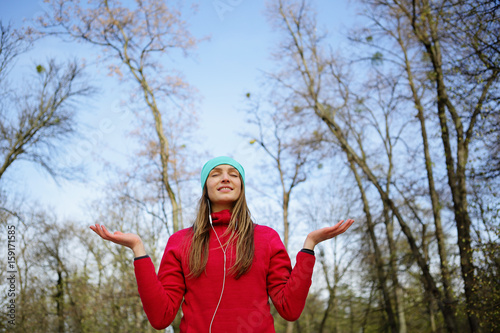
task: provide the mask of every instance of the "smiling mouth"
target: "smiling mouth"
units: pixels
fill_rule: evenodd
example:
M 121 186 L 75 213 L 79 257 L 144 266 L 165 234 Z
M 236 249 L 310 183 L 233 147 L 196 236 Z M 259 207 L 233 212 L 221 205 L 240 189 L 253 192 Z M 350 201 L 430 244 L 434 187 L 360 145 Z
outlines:
M 217 190 L 219 191 L 223 191 L 227 190 L 232 191 L 232 188 L 228 187 L 222 187 Z

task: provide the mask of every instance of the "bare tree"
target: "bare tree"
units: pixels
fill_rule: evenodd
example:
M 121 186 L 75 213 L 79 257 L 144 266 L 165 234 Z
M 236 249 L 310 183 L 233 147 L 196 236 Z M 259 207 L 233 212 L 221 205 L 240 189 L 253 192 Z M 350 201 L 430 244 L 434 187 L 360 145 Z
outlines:
M 6 26 L 0 19 L 0 83 L 6 80 L 6 77 L 10 70 L 14 67 L 14 63 L 17 57 L 29 49 L 31 45 L 32 41 L 31 36 L 25 35 L 19 32 L 14 30 L 10 24 Z M 1 92 L 5 94 L 5 91 Z
M 174 232 L 179 230 L 180 220 L 180 208 L 176 192 L 173 186 L 172 177 L 172 146 L 168 138 L 168 132 L 174 133 L 174 128 L 165 128 L 165 117 L 173 119 L 174 114 L 164 102 L 171 101 L 175 105 L 190 98 L 187 85 L 175 69 L 167 71 L 159 60 L 160 56 L 166 56 L 174 52 L 181 52 L 185 54 L 194 47 L 197 41 L 191 36 L 186 27 L 186 23 L 181 18 L 180 10 L 163 2 L 153 0 L 141 1 L 137 0 L 126 6 L 117 1 L 109 0 L 100 0 L 90 1 L 85 5 L 77 1 L 49 0 L 50 8 L 39 20 L 42 32 L 68 37 L 72 40 L 86 42 L 101 48 L 109 64 L 111 72 L 123 77 L 122 68 L 126 71 L 140 93 L 144 102 L 153 118 L 161 164 L 161 181 L 169 199 L 172 210 L 172 220 Z M 181 134 L 175 131 L 176 136 Z
M 499 41 L 498 22 L 493 13 L 495 9 L 493 3 L 480 3 L 459 0 L 450 2 L 444 1 L 433 2 L 423 1 L 377 1 L 370 3 L 372 10 L 382 12 L 384 22 L 390 23 L 383 28 L 390 29 L 396 21 L 411 33 L 404 38 L 412 40 L 427 57 L 423 64 L 428 68 L 428 83 L 431 87 L 435 102 L 445 160 L 449 188 L 452 198 L 460 259 L 469 323 L 471 333 L 480 331 L 477 307 L 478 301 L 475 296 L 475 268 L 472 248 L 471 229 L 472 224 L 468 204 L 468 184 L 467 167 L 470 156 L 470 150 L 478 125 L 486 119 L 491 111 L 498 108 L 497 98 L 498 92 L 494 85 L 499 81 L 498 61 L 500 53 L 494 43 Z M 450 299 L 449 282 L 444 275 L 445 290 Z
M 311 304 L 307 302 L 305 311 L 314 312 L 315 315 L 311 319 L 311 327 L 307 332 L 325 332 L 340 333 L 346 325 L 344 320 L 348 315 L 346 309 L 351 306 L 343 301 L 350 298 L 350 289 L 347 282 L 353 273 L 352 265 L 359 257 L 358 247 L 349 245 L 353 243 L 353 235 L 349 235 L 340 241 L 336 239 L 325 244 L 320 244 L 315 250 L 322 274 L 321 279 L 321 289 L 312 291 L 324 300 L 323 307 L 310 309 Z M 354 216 L 358 221 L 360 216 L 353 208 L 356 195 L 352 190 L 350 183 L 344 183 L 338 175 L 345 173 L 338 169 L 333 172 L 332 178 L 336 179 L 328 183 L 318 182 L 311 179 L 309 183 L 310 189 L 300 200 L 301 204 L 300 213 L 301 219 L 306 221 L 313 228 L 317 228 L 322 225 L 329 225 L 336 216 Z M 345 252 L 346 245 L 351 249 Z M 348 311 L 353 315 L 354 309 Z M 302 317 L 298 322 L 303 322 Z
M 389 290 L 387 284 L 387 274 L 385 270 L 386 263 L 384 261 L 378 238 L 375 232 L 375 225 L 372 217 L 371 210 L 366 192 L 357 168 L 352 159 L 349 159 L 351 169 L 354 175 L 361 197 L 363 204 L 363 210 L 365 215 L 368 232 L 374 252 L 374 257 L 376 269 L 376 274 L 378 281 L 378 285 L 382 293 L 384 304 L 384 309 L 387 315 L 389 326 L 392 332 L 397 332 L 397 323 L 393 308 Z
M 75 175 L 57 164 L 56 156 L 63 143 L 76 133 L 76 108 L 73 102 L 80 97 L 88 96 L 93 90 L 84 80 L 83 67 L 74 61 L 64 65 L 59 64 L 54 60 L 49 60 L 47 65 L 40 64 L 34 67 L 35 79 L 25 83 L 21 92 L 11 92 L 3 102 L 0 109 L 0 151 L 1 155 L 0 168 L 0 179 L 15 160 L 25 160 L 33 162 L 41 166 L 53 177 L 61 176 L 72 179 Z
M 306 181 L 312 167 L 316 166 L 320 163 L 322 152 L 322 138 L 318 131 L 310 135 L 304 135 L 292 120 L 294 107 L 286 102 L 282 104 L 276 101 L 271 100 L 268 105 L 262 106 L 260 101 L 254 101 L 248 113 L 250 117 L 249 121 L 257 126 L 258 134 L 253 136 L 250 142 L 259 145 L 271 160 L 271 164 L 278 176 L 280 189 L 279 200 L 281 205 L 284 231 L 284 246 L 288 249 L 290 229 L 289 211 L 292 191 L 300 184 Z M 287 333 L 293 332 L 293 323 L 287 322 Z
M 446 303 L 418 243 L 418 239 L 414 233 L 398 202 L 398 198 L 387 191 L 385 175 L 380 173 L 380 161 L 375 159 L 370 162 L 369 156 L 356 139 L 356 133 L 352 129 L 349 113 L 355 103 L 356 98 L 348 84 L 347 76 L 331 57 L 326 56 L 324 51 L 319 45 L 321 38 L 317 33 L 314 17 L 308 12 L 308 8 L 304 1 L 298 4 L 281 1 L 271 9 L 279 19 L 278 25 L 286 32 L 288 37 L 282 45 L 281 52 L 283 57 L 289 57 L 291 75 L 275 77 L 296 96 L 303 98 L 304 110 L 312 111 L 315 116 L 321 119 L 336 139 L 338 144 L 344 152 L 360 169 L 379 195 L 382 203 L 391 210 L 408 242 L 413 256 L 422 273 L 424 285 L 436 299 L 445 319 L 446 324 L 450 332 L 455 332 L 457 328 L 454 312 Z M 294 82 L 289 78 L 293 77 L 299 78 L 299 82 Z
M 288 218 L 292 190 L 300 184 L 306 181 L 307 175 L 311 169 L 319 164 L 323 154 L 320 148 L 322 144 L 321 134 L 315 131 L 313 135 L 305 135 L 305 133 L 300 131 L 300 127 L 293 123 L 292 116 L 293 111 L 288 110 L 294 106 L 283 105 L 279 105 L 278 102 L 272 102 L 267 106 L 262 106 L 260 102 L 252 101 L 253 105 L 248 113 L 250 117 L 249 122 L 256 125 L 258 134 L 254 135 L 250 134 L 251 138 L 251 144 L 258 144 L 270 158 L 271 162 L 277 173 L 281 190 L 280 197 L 280 202 L 282 210 L 284 233 L 284 244 L 288 249 L 290 223 Z

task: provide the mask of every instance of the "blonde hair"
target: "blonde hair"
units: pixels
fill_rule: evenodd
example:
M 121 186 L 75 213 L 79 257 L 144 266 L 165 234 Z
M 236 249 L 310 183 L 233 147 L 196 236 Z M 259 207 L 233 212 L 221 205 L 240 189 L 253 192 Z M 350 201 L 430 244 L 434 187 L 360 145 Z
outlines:
M 243 181 L 241 195 L 235 202 L 232 211 L 231 219 L 224 235 L 231 234 L 226 244 L 235 243 L 236 238 L 236 260 L 230 271 L 237 279 L 247 272 L 251 267 L 254 255 L 254 227 L 246 201 Z M 207 187 L 205 184 L 202 196 L 199 201 L 198 206 L 198 212 L 192 228 L 192 237 L 189 252 L 189 258 L 188 265 L 190 272 L 188 278 L 199 277 L 205 270 L 208 259 L 210 232 L 211 228 L 209 218 L 209 200 Z

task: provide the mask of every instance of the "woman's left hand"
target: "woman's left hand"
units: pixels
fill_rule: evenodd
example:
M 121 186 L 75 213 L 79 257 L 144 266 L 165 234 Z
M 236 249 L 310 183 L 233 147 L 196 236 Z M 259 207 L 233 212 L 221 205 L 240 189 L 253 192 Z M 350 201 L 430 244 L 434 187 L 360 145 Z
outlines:
M 304 248 L 307 249 L 314 250 L 314 247 L 321 242 L 335 237 L 340 234 L 344 233 L 355 221 L 349 218 L 345 223 L 344 220 L 339 221 L 336 225 L 329 227 L 322 228 L 309 233 L 304 244 Z

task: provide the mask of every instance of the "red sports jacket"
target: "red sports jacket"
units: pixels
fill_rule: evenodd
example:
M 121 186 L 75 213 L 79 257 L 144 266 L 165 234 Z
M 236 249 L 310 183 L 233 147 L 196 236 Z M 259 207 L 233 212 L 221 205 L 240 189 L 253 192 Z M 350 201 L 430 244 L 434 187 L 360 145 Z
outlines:
M 229 333 L 275 332 L 273 318 L 270 313 L 269 296 L 280 315 L 286 320 L 293 321 L 298 319 L 304 307 L 311 281 L 315 259 L 314 255 L 303 252 L 298 253 L 293 271 L 289 257 L 277 232 L 267 226 L 255 225 L 254 235 L 255 249 L 253 264 L 249 271 L 237 280 L 228 273 L 235 259 L 235 248 L 230 246 L 227 252 L 227 267 L 226 282 L 221 302 L 212 325 L 212 333 L 231 332 Z M 180 331 L 184 333 L 208 332 L 221 293 L 223 280 L 223 253 L 212 229 L 209 244 L 209 255 L 206 271 L 196 278 L 187 278 L 189 271 L 187 260 L 191 228 L 177 232 L 169 238 L 157 276 L 152 261 L 148 257 L 134 261 L 135 271 L 140 297 L 146 314 L 152 326 L 157 329 L 163 329 L 173 322 L 183 298 Z M 225 240 L 221 237 L 225 232 L 230 219 L 230 212 L 226 210 L 212 214 L 214 227 L 223 244 Z

